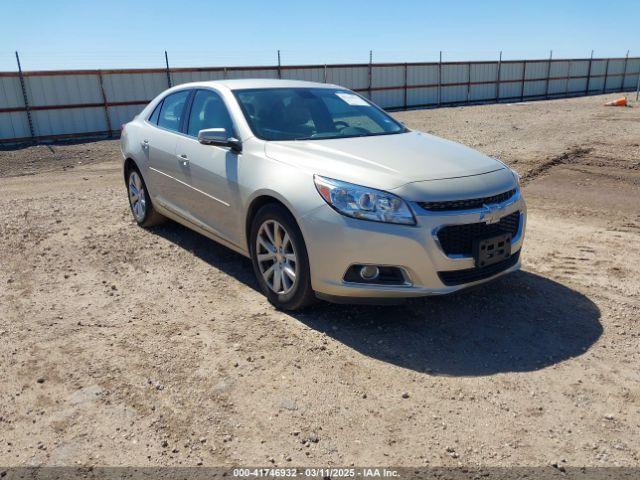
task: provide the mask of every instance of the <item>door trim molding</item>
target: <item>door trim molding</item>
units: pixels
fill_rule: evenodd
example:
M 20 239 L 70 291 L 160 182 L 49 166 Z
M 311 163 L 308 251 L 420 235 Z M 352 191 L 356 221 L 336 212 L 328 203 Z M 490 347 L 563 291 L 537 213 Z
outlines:
M 153 167 L 149 167 L 149 169 L 154 171 L 175 181 L 203 195 L 227 207 L 230 207 L 230 204 L 207 193 L 192 186 L 187 183 L 180 180 L 172 176 Z

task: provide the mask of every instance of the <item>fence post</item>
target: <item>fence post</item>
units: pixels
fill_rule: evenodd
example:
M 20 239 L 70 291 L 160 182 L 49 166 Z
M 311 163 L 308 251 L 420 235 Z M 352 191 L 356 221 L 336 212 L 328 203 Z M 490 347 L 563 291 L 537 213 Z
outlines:
M 467 79 L 467 86 L 466 103 L 468 104 L 470 103 L 470 99 L 471 79 L 471 62 L 469 62 L 467 66 L 468 66 Z
M 441 91 L 442 69 L 442 51 L 439 52 L 438 74 L 437 98 L 438 105 L 441 105 Z
M 640 95 L 640 70 L 638 73 L 638 77 L 636 91 L 636 102 L 638 102 Z
M 108 137 L 111 138 L 113 131 L 110 119 L 108 107 L 108 103 L 104 87 L 103 80 L 103 75 L 101 70 L 98 70 L 98 76 L 101 93 L 103 102 L 106 122 L 106 124 L 108 131 Z
M 605 66 L 605 77 L 602 92 L 603 94 L 606 93 L 606 86 L 608 78 L 608 74 L 609 64 L 610 59 L 608 58 L 607 58 Z
M 522 81 L 521 88 L 521 97 L 520 102 L 524 101 L 525 84 L 526 74 L 527 62 L 528 61 L 524 60 L 523 67 Z
M 372 51 L 371 49 L 369 54 L 368 75 L 368 97 L 370 101 L 372 97 L 372 90 L 371 92 L 372 86 Z
M 592 49 L 591 54 L 589 61 L 588 67 L 587 84 L 585 92 L 585 97 L 589 94 L 591 75 L 593 56 L 594 51 Z
M 30 133 L 32 141 L 35 141 L 35 132 L 32 119 L 30 107 L 28 100 L 27 94 L 26 87 L 20 61 L 18 52 L 16 50 L 15 55 L 16 59 L 18 68 L 19 78 L 25 106 Z
M 568 97 L 569 93 L 569 84 L 571 72 L 572 62 L 573 61 L 569 60 L 568 65 L 567 74 L 565 84 L 565 97 Z
M 500 96 L 501 72 L 502 55 L 502 51 L 500 51 L 499 56 L 497 67 L 496 89 L 496 103 L 499 103 Z
M 323 79 L 324 83 L 327 83 L 327 64 L 324 64 L 323 75 Z
M 408 65 L 406 62 L 404 65 L 404 110 L 407 110 L 408 102 L 407 103 L 408 87 Z
M 621 87 L 621 91 L 624 92 L 625 88 L 626 79 L 627 71 L 627 67 L 629 54 L 629 50 L 628 49 L 625 57 L 625 61 L 624 65 L 622 82 Z
M 172 83 L 170 73 L 169 63 L 168 58 L 168 54 L 166 50 L 164 52 L 165 58 L 166 72 L 167 80 L 169 88 L 173 87 L 172 86 Z
M 552 56 L 553 52 L 554 51 L 550 50 L 550 54 L 548 64 L 547 72 L 547 76 L 545 88 L 545 99 L 549 99 L 549 92 L 550 76 L 552 61 Z
M 282 78 L 281 65 L 281 55 L 280 50 L 277 50 L 277 62 L 278 68 L 277 66 L 278 74 L 278 78 L 280 79 Z

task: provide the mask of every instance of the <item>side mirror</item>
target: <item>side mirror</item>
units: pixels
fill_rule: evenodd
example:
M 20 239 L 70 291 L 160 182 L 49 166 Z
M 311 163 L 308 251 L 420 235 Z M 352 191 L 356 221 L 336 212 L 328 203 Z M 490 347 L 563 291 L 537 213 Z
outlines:
M 208 129 L 199 130 L 198 137 L 199 144 L 207 145 L 213 145 L 223 147 L 227 147 L 238 153 L 242 151 L 242 144 L 240 140 L 234 137 L 229 137 L 225 128 L 212 128 Z

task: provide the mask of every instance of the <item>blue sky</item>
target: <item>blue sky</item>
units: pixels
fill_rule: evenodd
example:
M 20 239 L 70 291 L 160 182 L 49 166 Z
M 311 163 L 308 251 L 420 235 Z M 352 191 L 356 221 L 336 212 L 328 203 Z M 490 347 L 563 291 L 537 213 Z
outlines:
M 367 62 L 369 50 L 373 50 L 374 61 L 433 61 L 441 49 L 445 60 L 494 59 L 502 49 L 504 58 L 544 58 L 552 48 L 556 57 L 587 57 L 593 48 L 596 56 L 624 56 L 629 48 L 632 55 L 640 56 L 640 25 L 634 15 L 638 1 L 551 1 L 545 0 L 515 1 L 403 1 L 317 0 L 271 1 L 237 0 L 233 2 L 191 1 L 82 1 L 5 0 L 0 19 L 0 70 L 15 70 L 14 50 L 19 50 L 24 70 L 44 69 L 162 67 L 166 48 L 172 66 L 239 65 L 264 65 L 276 63 L 276 50 L 281 49 L 283 64 L 353 62 Z

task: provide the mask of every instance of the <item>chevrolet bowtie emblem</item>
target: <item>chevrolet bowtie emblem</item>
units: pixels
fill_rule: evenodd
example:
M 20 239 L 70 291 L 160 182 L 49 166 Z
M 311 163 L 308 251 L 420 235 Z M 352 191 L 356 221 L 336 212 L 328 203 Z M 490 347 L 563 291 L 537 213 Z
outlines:
M 499 222 L 501 217 L 502 209 L 499 205 L 491 205 L 483 204 L 482 209 L 480 216 L 480 220 L 485 222 L 487 224 L 493 224 Z

